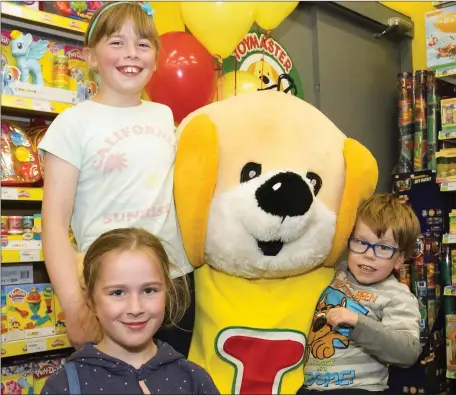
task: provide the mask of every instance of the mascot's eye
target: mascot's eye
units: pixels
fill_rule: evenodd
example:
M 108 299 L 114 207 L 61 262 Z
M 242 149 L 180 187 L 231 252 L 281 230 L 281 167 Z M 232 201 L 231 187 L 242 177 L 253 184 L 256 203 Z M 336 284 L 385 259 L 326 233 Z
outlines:
M 240 179 L 241 183 L 245 182 L 250 181 L 250 180 L 260 176 L 261 174 L 262 169 L 261 164 L 256 163 L 252 162 L 248 162 L 243 168 L 241 172 L 241 177 Z
M 313 186 L 314 188 L 314 195 L 317 196 L 318 192 L 319 192 L 322 186 L 322 179 L 317 174 L 312 172 L 308 172 L 306 176 L 307 178 Z

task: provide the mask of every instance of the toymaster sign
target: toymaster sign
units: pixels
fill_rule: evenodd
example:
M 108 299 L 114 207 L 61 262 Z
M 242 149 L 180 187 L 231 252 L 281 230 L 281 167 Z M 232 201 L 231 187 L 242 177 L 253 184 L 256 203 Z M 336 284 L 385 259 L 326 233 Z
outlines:
M 289 54 L 283 46 L 270 36 L 267 36 L 265 31 L 260 29 L 256 29 L 249 32 L 238 45 L 232 56 L 223 60 L 223 74 L 236 70 L 245 71 L 249 72 L 256 76 L 262 81 L 262 85 L 264 89 L 276 89 L 290 94 L 294 94 L 303 99 L 304 95 L 299 75 Z

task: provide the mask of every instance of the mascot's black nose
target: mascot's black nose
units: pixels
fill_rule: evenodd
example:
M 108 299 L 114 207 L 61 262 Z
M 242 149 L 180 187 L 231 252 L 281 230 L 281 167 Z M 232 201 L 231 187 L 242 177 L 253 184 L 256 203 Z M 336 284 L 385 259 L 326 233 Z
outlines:
M 298 174 L 291 172 L 286 172 L 275 175 L 258 188 L 255 194 L 259 207 L 264 211 L 270 214 L 284 218 L 288 216 L 290 217 L 304 215 L 309 209 L 313 201 L 313 196 L 308 185 Z

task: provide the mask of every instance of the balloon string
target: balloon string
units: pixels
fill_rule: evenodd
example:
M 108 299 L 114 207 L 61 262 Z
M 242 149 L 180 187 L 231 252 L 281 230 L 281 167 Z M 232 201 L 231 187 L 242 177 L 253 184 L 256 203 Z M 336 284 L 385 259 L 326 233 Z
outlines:
M 265 88 L 264 87 L 264 49 L 263 47 L 261 58 L 261 74 L 260 78 L 261 82 L 261 89 Z
M 220 100 L 224 99 L 223 98 L 223 71 L 221 66 L 219 70 L 219 75 L 218 79 L 220 80 Z
M 234 96 L 237 96 L 237 60 L 235 56 L 234 58 L 234 70 L 235 74 L 234 79 Z
M 222 93 L 223 87 L 223 83 L 222 79 L 223 73 L 223 59 L 219 54 L 214 55 L 217 63 L 216 70 L 218 75 L 217 79 L 218 81 L 219 87 L 217 90 L 217 101 L 218 101 L 222 100 L 223 96 L 223 91 Z
M 261 89 L 265 88 L 264 87 L 264 77 L 263 79 L 264 73 L 264 65 L 265 51 L 264 46 L 262 50 L 261 61 Z M 263 35 L 265 42 L 270 38 L 270 34 L 271 30 L 266 30 L 263 34 Z

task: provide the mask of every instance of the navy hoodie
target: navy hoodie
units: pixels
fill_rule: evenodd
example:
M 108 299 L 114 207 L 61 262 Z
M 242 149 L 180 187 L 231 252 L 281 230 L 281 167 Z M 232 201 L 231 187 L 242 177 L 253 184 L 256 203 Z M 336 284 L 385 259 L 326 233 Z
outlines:
M 183 355 L 174 350 L 170 345 L 157 340 L 157 355 L 138 369 L 118 359 L 112 357 L 96 349 L 93 343 L 87 344 L 66 360 L 75 363 L 82 394 L 120 394 L 124 395 L 131 394 L 144 394 L 139 384 L 140 380 L 144 383 L 152 394 L 220 394 L 209 374 L 201 367 L 185 359 Z M 68 382 L 65 369 L 61 368 L 55 375 L 48 378 L 41 392 L 42 395 L 61 394 L 68 394 Z

